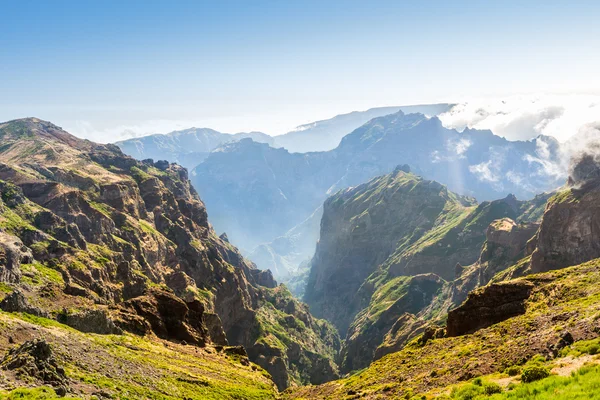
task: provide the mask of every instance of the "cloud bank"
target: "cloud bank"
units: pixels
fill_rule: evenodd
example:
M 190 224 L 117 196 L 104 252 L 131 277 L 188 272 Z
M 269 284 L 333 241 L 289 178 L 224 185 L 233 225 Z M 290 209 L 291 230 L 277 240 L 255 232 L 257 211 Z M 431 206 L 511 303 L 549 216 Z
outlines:
M 600 96 L 590 95 L 523 95 L 489 99 L 476 99 L 458 104 L 448 112 L 438 116 L 444 126 L 462 131 L 466 128 L 483 129 L 489 129 L 494 133 L 510 140 L 528 140 L 541 135 L 553 136 L 561 142 L 565 142 L 580 131 L 583 127 L 592 123 L 600 122 Z

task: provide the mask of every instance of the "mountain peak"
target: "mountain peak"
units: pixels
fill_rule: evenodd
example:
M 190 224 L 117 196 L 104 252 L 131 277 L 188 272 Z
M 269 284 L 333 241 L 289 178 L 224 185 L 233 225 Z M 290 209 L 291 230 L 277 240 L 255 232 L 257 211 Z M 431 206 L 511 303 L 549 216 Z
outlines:
M 91 142 L 76 137 L 64 131 L 61 127 L 57 126 L 50 122 L 33 117 L 25 118 L 8 121 L 0 124 L 0 137 L 4 141 L 17 141 L 22 139 L 37 140 L 57 140 L 70 146 L 78 148 L 89 147 Z

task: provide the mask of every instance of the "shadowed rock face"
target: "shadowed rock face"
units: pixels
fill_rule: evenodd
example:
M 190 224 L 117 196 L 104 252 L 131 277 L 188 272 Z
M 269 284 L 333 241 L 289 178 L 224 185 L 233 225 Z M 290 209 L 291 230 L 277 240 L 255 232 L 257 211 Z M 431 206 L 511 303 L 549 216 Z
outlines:
M 0 231 L 0 282 L 7 282 L 11 283 L 19 281 L 21 276 L 20 265 L 23 263 L 29 263 L 33 258 L 33 256 L 28 248 L 24 246 L 21 240 L 17 237 Z
M 600 256 L 600 163 L 594 156 L 585 155 L 576 160 L 572 168 L 572 173 L 567 188 L 550 200 L 535 240 L 535 249 L 532 255 L 530 271 L 535 272 L 548 271 L 582 263 Z
M 137 161 L 125 155 L 115 145 L 101 145 L 76 138 L 51 123 L 32 118 L 0 123 L 0 280 L 23 290 L 22 295 L 6 306 L 17 305 L 18 311 L 44 304 L 38 315 L 47 315 L 85 332 L 116 333 L 126 330 L 140 335 L 153 334 L 163 338 L 201 346 L 209 343 L 243 345 L 252 359 L 277 377 L 276 382 L 280 390 L 294 383 L 329 380 L 338 376 L 332 358 L 339 341 L 332 328 L 317 320 L 285 291 L 279 290 L 270 272 L 256 269 L 225 238 L 218 237 L 209 223 L 206 208 L 189 182 L 186 169 L 164 161 Z M 256 348 L 279 354 L 274 358 L 260 358 Z M 30 281 L 44 284 L 24 285 L 22 277 L 25 272 Z
M 448 313 L 447 328 L 447 336 L 457 336 L 474 332 L 479 329 L 481 329 L 515 316 L 525 313 L 525 301 L 529 296 L 534 286 L 532 283 L 523 281 L 519 282 L 514 281 L 505 283 L 492 284 L 469 294 L 468 298 L 462 305 Z

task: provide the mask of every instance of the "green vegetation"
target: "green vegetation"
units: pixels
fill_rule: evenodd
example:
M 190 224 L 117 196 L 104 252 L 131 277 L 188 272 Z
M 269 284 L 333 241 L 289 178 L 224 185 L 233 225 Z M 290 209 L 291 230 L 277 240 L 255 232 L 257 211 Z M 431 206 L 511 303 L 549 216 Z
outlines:
M 484 381 L 480 378 L 475 378 L 471 384 L 466 385 L 455 388 L 453 390 L 450 397 L 453 399 L 462 400 L 473 400 L 479 398 L 485 398 L 498 393 L 502 393 L 502 389 L 497 383 L 493 382 Z
M 24 388 L 18 389 L 8 392 L 4 392 L 0 391 L 0 400 L 7 400 L 30 399 L 42 400 L 51 399 L 75 399 L 78 397 L 66 396 L 61 396 L 57 395 L 53 388 L 47 387 L 41 387 L 37 388 Z
M 147 234 L 155 236 L 160 236 L 160 233 L 148 222 L 144 220 L 139 220 L 139 223 L 142 230 L 144 232 Z
M 13 289 L 10 285 L 4 282 L 0 282 L 0 293 L 3 293 L 8 294 L 12 293 Z
M 600 366 L 596 365 L 592 365 L 583 367 L 568 377 L 552 376 L 532 383 L 516 385 L 512 390 L 488 398 L 491 400 L 512 399 L 520 399 L 525 400 L 529 399 L 542 400 L 563 400 L 586 399 L 596 400 L 600 398 Z
M 276 392 L 268 374 L 257 365 L 243 365 L 237 357 L 225 355 L 212 348 L 201 349 L 193 346 L 184 346 L 131 335 L 106 335 L 84 334 L 55 321 L 26 314 L 12 314 L 0 312 L 0 335 L 13 335 L 13 330 L 31 330 L 34 323 L 36 335 L 45 337 L 57 354 L 70 354 L 67 358 L 59 357 L 70 381 L 87 392 L 104 391 L 111 394 L 111 398 L 130 399 L 174 400 L 183 398 L 194 399 L 275 399 Z M 58 399 L 53 389 L 46 387 L 0 391 L 0 400 L 25 399 Z M 79 398 L 72 395 L 66 398 Z
M 37 263 L 31 264 L 21 264 L 21 269 L 24 273 L 22 279 L 26 283 L 36 286 L 48 283 L 65 284 L 61 273 L 57 270 L 36 262 Z
M 152 177 L 151 176 L 151 175 L 136 166 L 131 166 L 130 171 L 131 175 L 137 183 L 140 183 Z
M 106 204 L 92 201 L 88 201 L 89 205 L 97 211 L 109 218 L 111 218 L 111 213 L 112 213 L 111 209 L 112 208 L 107 205 Z
M 36 229 L 30 222 L 24 219 L 18 214 L 14 211 L 10 209 L 6 208 L 0 215 L 0 228 L 2 228 L 8 232 L 14 235 L 20 235 L 24 231 L 35 231 Z
M 371 298 L 367 313 L 369 319 L 374 320 L 384 311 L 390 306 L 407 293 L 409 284 L 411 280 L 411 277 L 405 276 L 399 276 L 388 281 L 380 287 L 376 291 Z
M 550 205 L 557 204 L 568 203 L 577 201 L 575 197 L 574 197 L 571 189 L 567 189 L 561 191 L 557 193 L 548 200 L 548 204 Z
M 533 382 L 548 377 L 550 374 L 547 368 L 542 366 L 532 365 L 533 366 L 528 366 L 523 369 L 521 376 L 521 380 L 526 383 Z

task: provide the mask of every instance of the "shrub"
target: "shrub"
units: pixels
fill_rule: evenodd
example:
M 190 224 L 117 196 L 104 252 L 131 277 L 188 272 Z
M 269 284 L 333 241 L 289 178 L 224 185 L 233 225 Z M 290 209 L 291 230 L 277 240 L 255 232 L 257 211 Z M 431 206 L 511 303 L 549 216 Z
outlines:
M 500 386 L 500 385 L 494 382 L 484 382 L 483 385 L 484 391 L 486 395 L 491 395 L 503 392 Z
M 484 394 L 484 390 L 481 386 L 470 384 L 453 390 L 451 395 L 453 399 L 464 400 L 473 400 L 478 396 Z
M 504 372 L 508 375 L 512 377 L 512 376 L 516 376 L 520 374 L 521 372 L 521 367 L 519 366 L 514 365 L 507 368 L 506 368 Z
M 535 365 L 524 368 L 521 375 L 521 380 L 526 383 L 535 381 L 546 378 L 550 375 L 549 371 L 545 368 L 540 366 Z
M 595 344 L 591 344 L 588 348 L 587 346 L 587 353 L 591 355 L 595 355 L 599 352 L 600 348 L 600 346 L 599 345 L 594 343 Z

